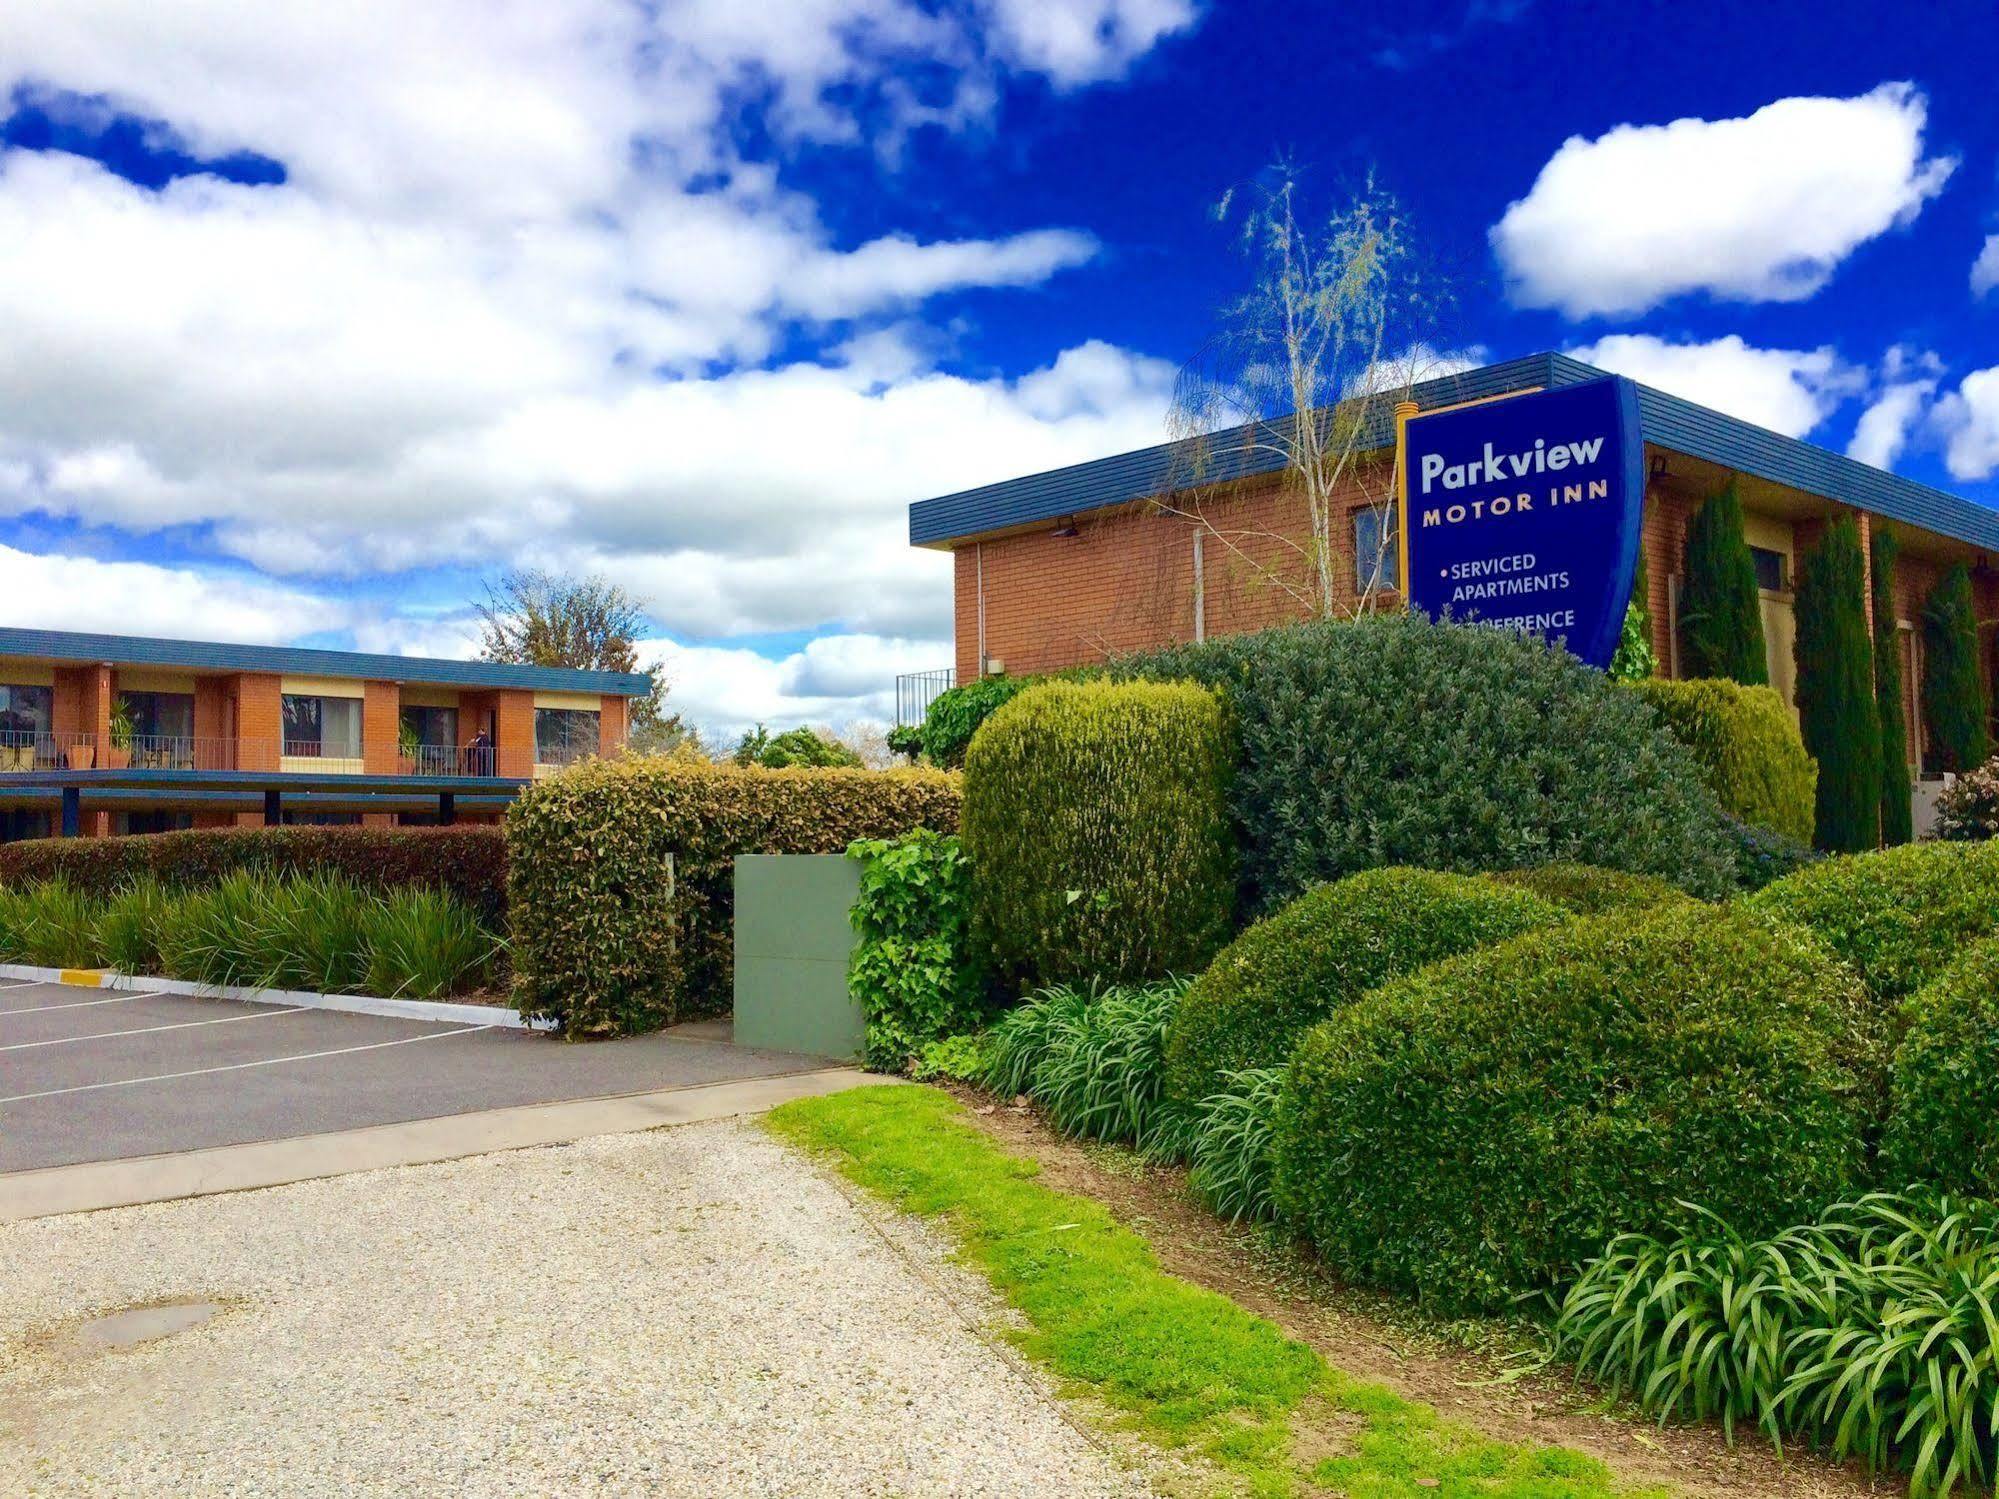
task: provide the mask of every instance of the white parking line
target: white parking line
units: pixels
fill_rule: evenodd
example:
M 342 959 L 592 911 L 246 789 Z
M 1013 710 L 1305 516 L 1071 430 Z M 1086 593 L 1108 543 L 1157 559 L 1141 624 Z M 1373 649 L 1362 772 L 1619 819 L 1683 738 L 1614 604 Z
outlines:
M 468 1025 L 448 1030 L 380 1042 L 136 1078 L 78 1085 L 36 1092 L 0 1097 L 0 1104 L 16 1103 L 69 1094 L 157 1082 L 366 1051 L 496 1028 L 489 1026 Z
M 47 982 L 46 980 L 34 979 L 21 979 L 10 981 L 0 982 L 0 992 L 8 989 L 33 986 Z
M 83 1001 L 75 1001 L 17 1009 L 0 1010 L 0 1019 L 8 1016 L 41 1013 L 49 1011 L 125 1002 L 134 999 L 150 997 L 168 997 L 160 993 L 152 991 L 136 991 L 105 998 Z
M 281 1009 L 265 1010 L 216 1018 L 49 1039 L 34 1042 L 0 1045 L 0 1053 L 63 1044 L 108 1039 L 226 1023 L 232 1023 L 301 1012 L 309 1007 L 295 1006 Z

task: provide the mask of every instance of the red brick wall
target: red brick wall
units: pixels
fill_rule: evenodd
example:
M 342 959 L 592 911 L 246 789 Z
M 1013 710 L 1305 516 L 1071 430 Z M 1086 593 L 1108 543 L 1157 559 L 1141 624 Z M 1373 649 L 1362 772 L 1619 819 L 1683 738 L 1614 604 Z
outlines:
M 369 681 L 364 683 L 362 734 L 363 768 L 367 774 L 396 774 L 399 767 L 400 691 L 394 682 Z
M 600 713 L 600 755 L 607 757 L 614 755 L 623 748 L 628 737 L 629 700 L 621 696 L 605 695 L 601 698 Z
M 275 675 L 244 673 L 233 678 L 233 697 L 237 703 L 238 766 L 245 770 L 278 770 L 281 750 L 282 726 L 282 701 L 281 678 Z

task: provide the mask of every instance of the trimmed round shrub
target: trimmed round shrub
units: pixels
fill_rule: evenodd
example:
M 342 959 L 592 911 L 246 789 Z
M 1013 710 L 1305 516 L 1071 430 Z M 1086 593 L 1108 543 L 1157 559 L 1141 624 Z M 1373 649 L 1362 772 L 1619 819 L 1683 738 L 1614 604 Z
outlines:
M 1222 704 L 1210 690 L 1191 684 L 1100 682 L 1039 684 L 997 711 L 975 736 L 966 757 L 962 839 L 971 860 L 975 931 L 1003 983 L 1053 983 L 1071 979 L 1138 980 L 1198 970 L 1228 936 L 1236 882 L 1225 800 L 1232 755 Z
M 1575 915 L 1595 915 L 1618 910 L 1643 910 L 1690 899 L 1679 889 L 1657 876 L 1637 875 L 1580 863 L 1561 863 L 1503 872 L 1491 877 L 1504 884 L 1524 889 Z
M 1398 612 L 1227 637 L 1118 661 L 1116 675 L 1205 681 L 1227 695 L 1241 748 L 1232 794 L 1248 913 L 1268 913 L 1315 885 L 1369 868 L 1400 865 L 1474 873 L 1574 860 L 1663 877 L 1699 896 L 1733 890 L 1732 836 L 1694 761 L 1636 696 L 1559 648 L 1514 632 Z
M 1925 843 L 1821 861 L 1773 883 L 1746 900 L 1749 908 L 1808 928 L 1858 973 L 1870 993 L 1886 1004 L 1898 1002 L 1944 970 L 1971 941 L 1999 929 L 1999 844 Z
M 1314 890 L 1246 930 L 1221 952 L 1191 986 L 1168 1033 L 1166 1094 L 1189 1107 L 1221 1089 L 1225 1073 L 1283 1063 L 1306 1029 L 1385 981 L 1436 961 L 1565 919 L 1562 909 L 1525 890 L 1509 888 L 1476 877 L 1407 868 L 1386 868 L 1362 873 Z
M 1883 1149 L 1885 1174 L 1892 1183 L 1929 1182 L 1947 1191 L 1999 1198 L 1999 938 L 1988 938 L 1973 945 L 1941 975 L 1912 996 L 1901 1013 L 1905 1029 L 1893 1060 L 1892 1103 Z
M 1660 1230 L 1695 1201 L 1753 1235 L 1807 1219 L 1859 1178 L 1881 1057 L 1856 980 L 1805 933 L 1729 908 L 1691 904 L 1575 920 L 1442 963 L 1376 990 L 1308 1032 L 1293 1057 L 1278 1117 L 1278 1206 L 1347 1278 L 1411 1291 L 1440 1310 L 1501 1309 L 1519 1295 L 1552 1291 L 1621 1232 Z
M 1655 712 L 1666 729 L 1688 750 L 1725 810 L 1745 821 L 1805 844 L 1812 838 L 1818 767 L 1806 750 L 1796 720 L 1776 690 L 1719 679 L 1677 681 L 1653 679 L 1628 684 Z

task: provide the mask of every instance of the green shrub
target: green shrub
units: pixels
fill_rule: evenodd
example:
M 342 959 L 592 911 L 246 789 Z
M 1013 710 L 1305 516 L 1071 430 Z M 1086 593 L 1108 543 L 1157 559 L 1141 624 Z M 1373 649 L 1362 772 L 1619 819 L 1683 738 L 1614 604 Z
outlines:
M 1687 905 L 1574 920 L 1427 968 L 1376 990 L 1308 1032 L 1293 1056 L 1278 1117 L 1277 1202 L 1335 1268 L 1351 1279 L 1411 1290 L 1439 1309 L 1501 1309 L 1518 1296 L 1557 1288 L 1617 1233 L 1658 1229 L 1682 1199 L 1708 1204 L 1755 1233 L 1782 1227 L 1849 1190 L 1864 1167 L 1866 1134 L 1881 1075 L 1880 1047 L 1857 983 L 1807 935 L 1726 907 Z
M 524 1015 L 552 1019 L 569 1035 L 640 1032 L 681 1019 L 727 1011 L 732 993 L 733 859 L 743 853 L 842 853 L 854 840 L 894 836 L 919 826 L 954 832 L 959 809 L 956 779 L 931 770 L 743 769 L 658 757 L 630 756 L 611 761 L 587 761 L 528 787 L 509 809 L 506 821 L 516 1000 Z
M 1275 1154 L 1275 1123 L 1285 1075 L 1283 1067 L 1262 1067 L 1224 1073 L 1219 1091 L 1201 1101 L 1191 1135 L 1189 1185 L 1199 1199 L 1215 1213 L 1231 1222 L 1268 1220 L 1276 1215 L 1272 1191 Z
M 1999 1195 L 1999 937 L 1988 937 L 1971 945 L 1952 965 L 1908 999 L 1901 1014 L 1904 1031 L 1893 1058 L 1891 1107 L 1883 1147 L 1885 1178 L 1899 1182 L 1922 1181 L 1949 1191 L 1988 1197 Z
M 161 925 L 173 896 L 155 877 L 145 874 L 111 896 L 101 907 L 96 928 L 96 949 L 105 966 L 127 975 L 150 975 L 163 973 L 158 944 Z
M 1727 820 L 1728 846 L 1734 869 L 1736 889 L 1745 893 L 1758 891 L 1776 881 L 1820 861 L 1824 857 L 1811 846 L 1729 816 Z
M 1282 1063 L 1307 1028 L 1385 981 L 1437 960 L 1565 919 L 1563 910 L 1531 893 L 1470 876 L 1392 867 L 1365 872 L 1310 892 L 1242 933 L 1197 977 L 1168 1038 L 1168 1095 L 1189 1107 L 1218 1089 L 1226 1072 Z
M 1817 766 L 1805 749 L 1796 721 L 1778 694 L 1767 686 L 1749 687 L 1724 679 L 1677 681 L 1652 679 L 1629 685 L 1653 710 L 1667 730 L 1687 749 L 1723 808 L 1734 816 L 1803 843 L 1813 834 Z
M 984 1019 L 984 983 L 972 959 L 969 937 L 969 881 L 965 857 L 956 836 L 919 829 L 893 839 L 859 840 L 848 848 L 848 856 L 860 865 L 859 891 L 851 916 L 859 937 L 849 966 L 849 988 L 861 1004 L 866 1024 L 865 1054 L 868 1067 L 883 1071 L 902 1072 L 930 1044 L 956 1034 L 976 1031 Z
M 856 767 L 863 765 L 860 757 L 844 744 L 825 738 L 809 727 L 801 726 L 772 736 L 759 723 L 754 730 L 745 732 L 733 755 L 733 762 L 739 766 L 760 766 L 766 769 Z
M 1622 682 L 1637 682 L 1652 678 L 1657 666 L 1649 604 L 1648 564 L 1641 548 L 1618 642 L 1607 670 L 1611 679 Z
M 1954 565 L 1935 585 L 1922 610 L 1923 654 L 1922 708 L 1929 733 L 1930 769 L 1957 772 L 1970 770 L 1982 764 L 1991 752 L 1988 727 L 1990 707 L 1979 655 L 1978 629 L 1968 569 L 1961 563 Z
M 915 1081 L 944 1081 L 977 1084 L 986 1073 L 987 1059 L 983 1035 L 950 1035 L 927 1043 L 919 1049 L 908 1073 Z
M 1999 836 L 1999 756 L 1972 770 L 1958 775 L 1938 798 L 1935 837 L 1953 841 L 1983 841 Z
M 0 959 L 34 966 L 83 968 L 99 966 L 96 904 L 84 893 L 60 878 L 29 887 L 0 889 Z
M 1243 896 L 1249 914 L 1269 912 L 1318 884 L 1369 868 L 1401 864 L 1470 873 L 1576 860 L 1663 877 L 1701 896 L 1733 888 L 1727 825 L 1692 760 L 1633 695 L 1561 651 L 1530 637 L 1485 627 L 1437 623 L 1401 612 L 1227 637 L 1116 662 L 1120 675 L 1201 680 L 1224 692 L 1241 745 L 1231 801 L 1242 856 Z
M 1162 1090 L 1164 1037 L 1185 987 L 1180 980 L 1139 985 L 1056 986 L 1036 993 L 1001 1019 L 986 1038 L 982 1079 L 992 1090 L 1010 1096 L 1024 1093 L 1047 1110 L 1053 1123 L 1065 1133 L 1090 1139 L 1148 1147 L 1170 1114 Z
M 1491 877 L 1503 884 L 1521 888 L 1574 915 L 1596 915 L 1619 910 L 1644 910 L 1690 899 L 1684 892 L 1657 876 L 1636 875 L 1579 863 L 1562 863 L 1501 872 Z
M 955 769 L 963 766 L 968 748 L 977 729 L 998 709 L 1040 679 L 989 674 L 946 690 L 932 700 L 920 730 L 921 753 L 935 766 Z
M 1689 678 L 1728 678 L 1748 686 L 1768 683 L 1768 668 L 1760 601 L 1753 559 L 1743 533 L 1743 517 L 1737 485 L 1732 481 L 1724 490 L 1708 498 L 1690 521 L 1686 540 L 1685 571 L 1677 610 L 1682 669 Z
M 1868 991 L 1891 1007 L 1944 970 L 1969 942 L 1999 928 L 1999 844 L 1930 843 L 1824 860 L 1774 883 L 1746 900 L 1749 908 L 1808 928 L 1858 973 Z
M 1556 1328 L 1557 1347 L 1587 1373 L 1665 1419 L 1722 1419 L 1732 1435 L 1736 1423 L 1754 1423 L 1776 1442 L 1800 1436 L 1838 1461 L 1861 1456 L 1873 1470 L 1903 1469 L 1912 1495 L 1948 1494 L 1957 1484 L 1987 1488 L 1999 1410 L 1999 1326 L 1991 1306 L 1999 1290 L 1999 1218 L 1990 1204 L 1922 1193 L 1879 1193 L 1828 1208 L 1815 1222 L 1763 1239 L 1748 1238 L 1712 1214 L 1703 1214 L 1671 1242 L 1640 1234 L 1618 1237 L 1568 1292 Z
M 1221 704 L 1213 693 L 1192 684 L 1048 682 L 1022 695 L 993 715 L 973 740 L 965 768 L 964 840 L 971 861 L 976 931 L 997 977 L 1007 984 L 1083 979 L 1138 980 L 1198 969 L 1228 936 L 1234 899 L 1234 867 L 1225 807 L 1231 748 Z
M 1818 848 L 1849 853 L 1878 846 L 1881 787 L 1879 717 L 1875 696 L 1871 642 L 1866 620 L 1865 571 L 1857 523 L 1849 516 L 1833 522 L 1808 557 L 1795 596 L 1797 698 L 1803 742 L 1819 765 L 1813 840 Z
M 479 919 L 498 930 L 506 921 L 506 847 L 498 827 L 470 826 L 380 829 L 350 826 L 198 829 L 135 837 L 46 839 L 0 844 L 0 883 L 25 887 L 58 878 L 94 898 L 107 899 L 142 876 L 153 876 L 170 890 L 205 889 L 236 870 L 284 878 L 332 874 L 373 893 L 402 888 L 438 888 L 471 907 Z
M 1870 578 L 1873 624 L 1873 654 L 1881 781 L 1880 824 L 1882 843 L 1892 846 L 1908 842 L 1913 836 L 1913 812 L 1895 583 L 1896 564 L 1899 547 L 1892 532 L 1878 524 L 1870 529 Z

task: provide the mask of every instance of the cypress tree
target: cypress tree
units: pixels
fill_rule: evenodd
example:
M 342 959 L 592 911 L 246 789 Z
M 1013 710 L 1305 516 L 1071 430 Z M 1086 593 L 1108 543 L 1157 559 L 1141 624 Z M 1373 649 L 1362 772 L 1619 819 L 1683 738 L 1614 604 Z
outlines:
M 1768 671 L 1754 563 L 1743 534 L 1742 508 L 1735 483 L 1705 501 L 1690 523 L 1686 545 L 1686 568 L 1679 613 L 1681 668 L 1685 677 L 1729 678 L 1747 685 L 1767 685 Z
M 1969 571 L 1962 562 L 1950 569 L 1931 592 L 1923 610 L 1924 662 L 1922 693 L 1924 717 L 1938 770 L 1964 772 L 1980 766 L 1990 753 L 1988 725 L 1989 702 L 1978 658 L 1977 633 Z
M 1857 523 L 1849 516 L 1832 522 L 1808 560 L 1795 597 L 1797 696 L 1804 746 L 1819 761 L 1815 843 L 1823 849 L 1842 853 L 1863 850 L 1877 845 L 1880 796 L 1880 740 L 1866 611 L 1865 574 Z
M 1910 841 L 1913 835 L 1911 791 L 1893 575 L 1899 546 L 1885 527 L 1874 526 L 1870 541 L 1876 701 L 1881 763 L 1880 815 L 1882 843 L 1892 846 Z

